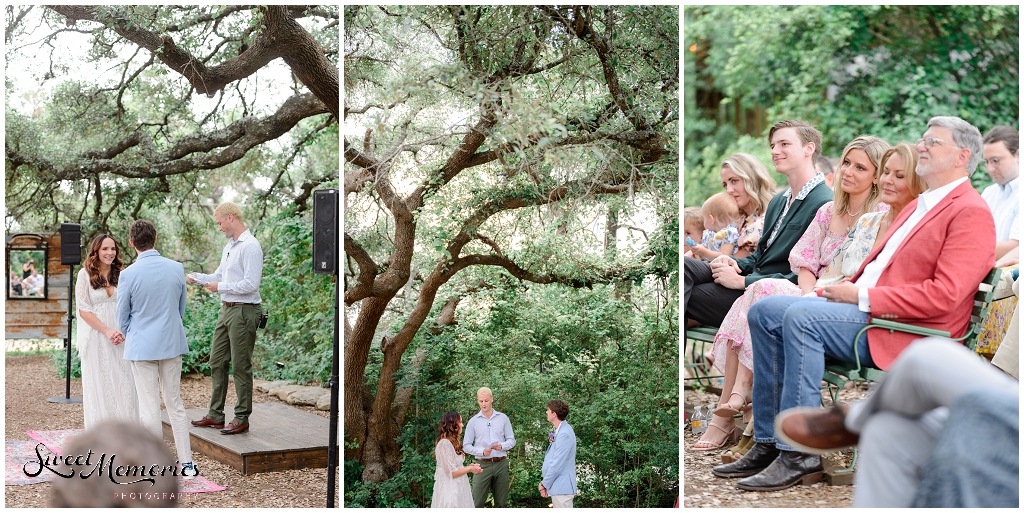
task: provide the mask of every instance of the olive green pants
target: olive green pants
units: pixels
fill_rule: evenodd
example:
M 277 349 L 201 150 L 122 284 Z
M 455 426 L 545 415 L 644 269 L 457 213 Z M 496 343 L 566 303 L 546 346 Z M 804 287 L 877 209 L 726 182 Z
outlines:
M 252 360 L 258 322 L 262 312 L 261 305 L 239 305 L 228 307 L 222 304 L 211 345 L 210 362 L 212 381 L 212 394 L 207 417 L 216 420 L 225 420 L 224 408 L 228 385 L 229 364 L 232 369 L 237 400 L 233 417 L 241 424 L 246 424 L 252 412 L 252 391 L 253 387 Z
M 493 493 L 495 507 L 502 508 L 506 507 L 510 484 L 509 475 L 509 459 L 496 462 L 479 462 L 483 472 L 473 475 L 472 490 L 475 509 L 484 507 L 489 493 Z

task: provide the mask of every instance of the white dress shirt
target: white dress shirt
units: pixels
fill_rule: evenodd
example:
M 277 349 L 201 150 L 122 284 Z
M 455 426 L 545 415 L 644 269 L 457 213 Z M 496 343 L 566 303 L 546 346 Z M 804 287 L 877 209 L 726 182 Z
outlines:
M 865 266 L 864 271 L 854 284 L 858 287 L 858 307 L 860 311 L 871 312 L 868 289 L 875 286 L 882 273 L 887 266 L 893 255 L 916 225 L 925 217 L 927 213 L 946 197 L 950 192 L 962 183 L 968 179 L 963 177 L 939 188 L 923 192 L 917 199 L 917 205 L 915 210 L 886 243 L 883 249 L 876 258 Z
M 1019 210 L 1019 177 L 1009 181 L 1006 185 L 994 184 L 986 188 L 982 193 L 982 197 L 986 202 L 993 214 L 996 230 L 996 242 L 1004 242 L 1010 240 L 1019 240 L 1018 216 Z
M 514 447 L 516 443 L 509 418 L 504 414 L 496 410 L 492 410 L 492 416 L 488 418 L 479 412 L 471 418 L 465 427 L 463 446 L 463 451 L 476 457 L 486 459 L 503 457 L 507 455 L 507 451 Z M 501 443 L 501 450 L 492 450 L 489 455 L 483 456 L 484 449 L 490 447 L 496 442 Z
M 261 304 L 261 297 L 258 290 L 261 282 L 263 263 L 263 253 L 260 245 L 249 230 L 245 230 L 236 240 L 229 240 L 222 252 L 222 256 L 219 266 L 213 274 L 195 273 L 195 277 L 201 278 L 206 281 L 217 281 L 222 301 Z

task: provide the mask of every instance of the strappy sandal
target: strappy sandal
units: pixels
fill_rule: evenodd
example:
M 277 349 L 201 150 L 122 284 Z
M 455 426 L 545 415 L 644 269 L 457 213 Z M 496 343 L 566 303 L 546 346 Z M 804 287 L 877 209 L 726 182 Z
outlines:
M 709 422 L 708 428 L 714 428 L 725 434 L 726 436 L 720 443 L 703 447 L 699 447 L 696 445 L 703 443 L 710 443 L 709 441 L 701 439 L 697 441 L 691 450 L 695 452 L 702 452 L 715 451 L 720 449 L 731 443 L 735 443 L 739 435 L 739 431 L 735 424 L 732 424 L 732 428 L 729 432 L 725 428 Z
M 743 402 L 739 409 L 733 408 L 728 402 L 716 408 L 713 412 L 714 415 L 724 417 L 732 417 L 750 409 L 751 405 L 750 404 L 743 395 L 737 392 L 730 393 L 730 398 L 735 395 L 740 396 Z

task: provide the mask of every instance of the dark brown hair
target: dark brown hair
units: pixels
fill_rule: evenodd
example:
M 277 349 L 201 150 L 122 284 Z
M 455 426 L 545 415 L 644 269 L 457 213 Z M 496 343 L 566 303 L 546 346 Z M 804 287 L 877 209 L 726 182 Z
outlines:
M 448 411 L 442 417 L 439 429 L 439 434 L 435 442 L 435 446 L 443 438 L 448 439 L 455 448 L 456 454 L 460 455 L 464 454 L 462 445 L 459 436 L 459 428 L 458 424 L 461 419 L 461 415 L 457 412 L 453 411 Z
M 986 133 L 983 140 L 984 144 L 991 144 L 999 142 L 1003 142 L 1011 155 L 1015 155 L 1019 147 L 1019 134 L 1016 129 L 1008 126 L 995 126 Z
M 564 421 L 569 413 L 569 408 L 566 402 L 560 400 L 554 399 L 556 400 L 550 400 L 547 404 L 547 408 L 551 410 L 554 414 L 555 413 L 559 420 Z
M 151 222 L 144 220 L 136 220 L 131 225 L 129 231 L 129 238 L 137 251 L 142 252 L 153 248 L 155 244 L 156 234 L 155 226 Z
M 120 271 L 123 269 L 123 262 L 120 256 L 120 250 L 114 238 L 108 234 L 104 234 L 96 237 L 89 246 L 89 251 L 83 266 L 88 273 L 90 284 L 93 289 L 99 289 L 108 286 L 117 286 Z M 99 268 L 99 258 L 98 253 L 104 240 L 109 238 L 114 241 L 116 254 L 112 262 L 107 277 L 102 275 Z

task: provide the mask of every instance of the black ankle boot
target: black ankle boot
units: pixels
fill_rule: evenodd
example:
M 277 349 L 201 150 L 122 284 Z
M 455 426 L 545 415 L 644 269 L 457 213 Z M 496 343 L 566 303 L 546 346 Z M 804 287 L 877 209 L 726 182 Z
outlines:
M 774 443 L 764 443 L 756 442 L 742 458 L 734 462 L 720 465 L 713 467 L 712 472 L 715 476 L 729 478 L 744 477 L 756 474 L 767 468 L 776 458 L 780 451 L 775 447 Z
M 749 491 L 773 491 L 785 489 L 800 483 L 810 485 L 820 480 L 823 476 L 823 468 L 820 456 L 801 453 L 796 451 L 781 451 L 778 457 L 764 471 L 737 481 L 737 488 Z

